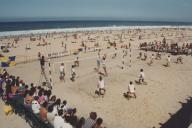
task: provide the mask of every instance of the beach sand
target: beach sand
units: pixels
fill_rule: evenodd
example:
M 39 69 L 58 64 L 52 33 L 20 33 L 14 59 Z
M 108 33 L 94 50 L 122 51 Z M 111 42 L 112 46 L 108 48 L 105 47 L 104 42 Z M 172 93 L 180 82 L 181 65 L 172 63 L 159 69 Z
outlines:
M 77 78 L 75 82 L 70 82 L 70 68 L 73 62 L 65 62 L 67 61 L 74 60 L 76 56 L 72 55 L 55 59 L 51 59 L 53 86 L 53 94 L 68 101 L 68 106 L 75 107 L 77 108 L 77 114 L 79 117 L 83 116 L 87 118 L 90 112 L 93 111 L 97 112 L 98 116 L 104 118 L 104 124 L 109 128 L 145 128 L 160 127 L 159 123 L 165 123 L 170 117 L 169 113 L 173 114 L 181 108 L 181 104 L 178 102 L 185 102 L 188 97 L 192 96 L 192 89 L 191 85 L 192 81 L 191 77 L 192 71 L 192 56 L 183 56 L 184 60 L 184 64 L 175 64 L 176 56 L 172 56 L 171 67 L 164 67 L 167 54 L 162 54 L 162 60 L 156 60 L 152 66 L 148 66 L 146 61 L 142 61 L 137 59 L 140 50 L 138 50 L 139 43 L 154 41 L 162 41 L 164 35 L 167 39 L 167 42 L 175 41 L 180 43 L 185 42 L 191 42 L 190 35 L 192 34 L 192 30 L 188 29 L 183 30 L 169 29 L 145 29 L 140 31 L 136 30 L 125 31 L 122 39 L 125 43 L 118 43 L 120 42 L 117 35 L 121 36 L 122 31 L 110 31 L 89 32 L 89 34 L 82 32 L 77 32 L 77 39 L 74 39 L 73 33 L 69 33 L 66 41 L 65 33 L 53 34 L 48 38 L 44 40 L 52 45 L 44 46 L 36 46 L 39 42 L 42 43 L 42 41 L 30 41 L 28 37 L 21 37 L 19 42 L 16 45 L 17 48 L 11 48 L 10 52 L 5 54 L 6 56 L 15 55 L 17 56 L 17 65 L 13 67 L 8 68 L 8 72 L 19 77 L 29 83 L 33 82 L 33 83 L 38 84 L 42 79 L 41 78 L 39 61 L 33 61 L 29 63 L 20 63 L 22 62 L 29 61 L 37 58 L 37 53 L 40 52 L 47 57 L 47 53 L 56 52 L 62 52 L 65 48 L 60 46 L 62 41 L 67 44 L 67 49 L 71 51 L 71 52 L 80 47 L 82 40 L 89 47 L 94 47 L 94 43 L 99 43 L 99 44 L 102 49 L 101 54 L 107 54 L 116 52 L 114 48 L 106 49 L 110 45 L 104 39 L 108 38 L 111 42 L 116 41 L 118 47 L 123 44 L 127 44 L 131 43 L 132 53 L 132 60 L 131 67 L 129 67 L 129 52 L 125 59 L 125 68 L 121 70 L 121 59 L 122 53 L 120 48 L 117 49 L 118 53 L 117 58 L 113 59 L 108 54 L 106 63 L 109 76 L 104 78 L 106 85 L 106 94 L 104 98 L 98 97 L 94 94 L 95 88 L 96 90 L 99 74 L 93 70 L 96 66 L 96 60 L 97 52 L 79 53 L 80 67 L 76 68 L 77 74 Z M 138 79 L 139 72 L 143 67 L 148 85 L 136 85 L 136 90 L 137 98 L 128 100 L 123 97 L 123 93 L 127 91 L 127 87 L 131 79 L 133 81 Z M 1 118 L 0 123 L 5 122 L 6 126 L 2 127 L 3 128 L 20 125 L 26 121 L 17 118 L 13 118 L 18 121 L 9 123 L 12 117 L 5 117 L 1 111 Z M 65 63 L 66 71 L 66 81 L 62 83 L 59 79 L 59 63 L 63 61 Z M 12 43 L 13 38 L 1 39 L 0 43 Z M 95 42 L 88 41 L 88 37 L 95 39 Z M 31 50 L 25 50 L 26 45 L 30 46 Z M 48 64 L 46 64 L 46 72 L 48 77 Z M 141 40 L 138 39 L 139 35 L 143 36 Z M 0 106 L 2 109 L 3 105 L 1 102 Z M 184 38 L 180 38 L 182 37 L 181 33 L 183 33 Z M 148 52 L 148 56 L 153 53 Z M 80 59 L 85 59 L 84 62 Z M 46 38 L 43 35 L 42 38 Z M 28 127 L 26 124 L 24 127 Z M 93 58 L 91 59 L 86 59 L 87 58 Z

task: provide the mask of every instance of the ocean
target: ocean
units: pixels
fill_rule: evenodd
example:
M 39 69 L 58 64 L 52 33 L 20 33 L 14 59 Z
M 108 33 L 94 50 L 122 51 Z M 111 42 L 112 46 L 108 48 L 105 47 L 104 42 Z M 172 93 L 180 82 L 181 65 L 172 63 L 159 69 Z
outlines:
M 64 31 L 62 32 L 69 31 L 74 31 L 89 30 L 93 30 L 112 29 L 116 29 L 121 28 L 119 29 L 126 28 L 147 28 L 166 27 L 190 27 L 192 26 L 192 22 L 172 22 L 152 21 L 86 21 L 80 20 L 82 21 L 35 21 L 15 22 L 0 22 L 0 36 L 5 36 L 22 34 L 39 33 L 55 32 L 60 31 L 58 32 Z

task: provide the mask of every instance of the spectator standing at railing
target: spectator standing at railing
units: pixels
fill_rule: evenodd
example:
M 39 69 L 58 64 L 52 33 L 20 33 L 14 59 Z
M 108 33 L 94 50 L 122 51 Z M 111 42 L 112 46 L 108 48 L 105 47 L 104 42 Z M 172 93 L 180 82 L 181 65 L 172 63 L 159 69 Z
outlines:
M 89 117 L 85 122 L 84 128 L 92 128 L 95 123 L 96 123 L 97 113 L 95 112 L 91 112 L 89 116 Z
M 103 120 L 102 118 L 98 118 L 96 121 L 96 122 L 92 128 L 106 128 L 102 126 Z
M 53 112 L 53 106 L 52 105 L 48 107 L 47 118 L 48 122 L 52 125 L 54 124 L 55 114 Z

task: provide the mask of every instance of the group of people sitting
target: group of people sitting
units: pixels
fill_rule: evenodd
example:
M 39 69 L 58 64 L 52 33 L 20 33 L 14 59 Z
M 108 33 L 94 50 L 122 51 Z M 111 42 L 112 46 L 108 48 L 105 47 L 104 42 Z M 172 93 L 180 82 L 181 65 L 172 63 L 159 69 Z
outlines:
M 167 43 L 164 39 L 161 43 L 161 41 L 151 42 L 147 43 L 147 42 L 142 43 L 139 45 L 139 49 L 149 51 L 164 52 L 172 53 L 173 54 L 177 54 L 177 55 L 179 54 L 192 55 L 192 43 L 188 44 L 190 43 L 183 43 L 182 46 L 179 46 L 178 43 L 170 43 L 172 44 Z
M 32 113 L 40 120 L 45 124 L 49 125 L 55 128 L 103 128 L 102 123 L 103 123 L 103 119 L 99 117 L 97 119 L 97 114 L 96 112 L 92 112 L 90 113 L 90 117 L 87 119 L 83 118 L 85 117 L 78 118 L 76 114 L 76 108 L 74 108 L 68 107 L 67 102 L 66 100 L 61 101 L 61 99 L 52 94 L 52 91 L 44 88 L 40 86 L 35 86 L 32 82 L 29 86 L 22 80 L 18 77 L 12 76 L 14 75 L 9 75 L 7 71 L 4 68 L 0 75 L 0 93 L 3 98 L 1 98 L 5 101 L 11 100 L 22 101 L 22 105 L 28 110 Z

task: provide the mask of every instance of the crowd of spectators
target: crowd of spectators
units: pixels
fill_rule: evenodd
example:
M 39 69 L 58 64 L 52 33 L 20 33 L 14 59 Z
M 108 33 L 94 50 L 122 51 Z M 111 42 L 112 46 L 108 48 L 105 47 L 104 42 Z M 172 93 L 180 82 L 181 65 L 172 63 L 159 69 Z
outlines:
M 90 117 L 86 119 L 84 117 L 80 117 L 80 118 L 76 115 L 77 109 L 75 108 L 69 107 L 66 100 L 62 100 L 55 95 L 53 95 L 51 90 L 43 88 L 42 86 L 36 86 L 32 83 L 28 86 L 20 77 L 16 77 L 12 75 L 8 74 L 8 72 L 4 68 L 2 72 L 0 75 L 0 93 L 3 100 L 6 101 L 13 100 L 22 101 L 21 103 L 24 107 L 24 108 L 28 110 L 32 113 L 40 120 L 45 124 L 49 125 L 53 128 L 103 128 L 102 123 L 103 123 L 103 119 L 99 117 L 97 117 L 97 113 L 96 112 L 92 112 L 90 113 Z
M 145 42 L 140 44 L 139 47 L 142 50 L 152 51 L 161 52 L 165 52 L 175 54 L 181 54 L 192 55 L 192 43 L 183 43 L 183 44 L 179 46 L 179 44 L 177 43 L 167 43 L 165 40 L 165 39 L 161 42 L 162 41 L 148 42 L 149 43 Z

